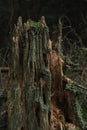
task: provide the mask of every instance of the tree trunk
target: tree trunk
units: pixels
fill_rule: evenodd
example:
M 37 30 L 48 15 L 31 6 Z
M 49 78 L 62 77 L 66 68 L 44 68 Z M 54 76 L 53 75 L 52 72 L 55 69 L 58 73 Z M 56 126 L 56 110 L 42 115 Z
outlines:
M 51 100 L 51 76 L 50 72 L 48 68 L 48 61 L 47 57 L 48 53 L 48 42 L 49 34 L 47 26 L 42 27 L 40 23 L 33 23 L 32 21 L 28 21 L 23 26 L 21 17 L 19 17 L 17 26 L 15 26 L 13 37 L 12 48 L 12 60 L 13 58 L 12 65 L 10 71 L 10 83 L 8 93 L 8 121 L 9 127 L 8 125 L 8 130 L 50 130 L 51 128 L 50 120 L 51 112 L 50 106 Z

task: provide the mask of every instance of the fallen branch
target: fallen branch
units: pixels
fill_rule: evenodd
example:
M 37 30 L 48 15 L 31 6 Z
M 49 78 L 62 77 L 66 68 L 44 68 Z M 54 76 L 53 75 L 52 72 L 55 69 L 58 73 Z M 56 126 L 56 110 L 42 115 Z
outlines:
M 78 67 L 76 68 L 72 69 L 75 71 L 87 71 L 87 67 Z
M 67 83 L 71 85 L 71 84 L 75 84 L 77 87 L 87 90 L 87 88 L 82 85 L 81 85 L 76 82 L 65 76 L 63 76 L 63 80 L 67 82 Z
M 81 85 L 76 82 L 73 83 L 76 85 L 76 86 L 81 88 L 87 90 L 87 88 L 82 85 Z
M 0 71 L 7 71 L 8 72 L 9 71 L 9 67 L 0 67 Z

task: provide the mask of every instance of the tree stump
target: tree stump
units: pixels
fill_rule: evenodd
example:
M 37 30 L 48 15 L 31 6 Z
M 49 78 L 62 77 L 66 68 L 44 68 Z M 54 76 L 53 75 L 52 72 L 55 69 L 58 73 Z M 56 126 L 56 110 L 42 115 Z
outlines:
M 38 23 L 29 20 L 24 24 L 22 24 L 22 19 L 23 18 L 19 17 L 18 22 L 15 26 L 13 34 L 12 47 L 12 65 L 10 68 L 10 83 L 8 93 L 8 130 L 49 130 L 51 129 L 51 125 L 50 121 L 51 117 L 51 110 L 50 106 L 51 100 L 51 76 L 50 72 L 48 68 L 48 60 L 47 56 L 49 52 L 48 44 L 49 34 L 48 28 L 46 25 L 42 26 L 41 22 L 36 22 Z

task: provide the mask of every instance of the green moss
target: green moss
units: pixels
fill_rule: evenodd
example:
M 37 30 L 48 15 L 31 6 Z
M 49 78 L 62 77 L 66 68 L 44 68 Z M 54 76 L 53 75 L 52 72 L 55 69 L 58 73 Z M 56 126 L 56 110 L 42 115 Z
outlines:
M 76 104 L 77 114 L 78 124 L 84 129 L 86 129 L 87 127 L 87 107 L 86 106 L 87 102 L 85 101 L 83 100 L 85 100 L 83 95 L 81 95 L 77 97 L 76 100 Z
M 37 29 L 41 29 L 42 27 L 41 23 L 40 22 L 36 22 L 31 20 L 30 23 L 30 27 L 35 27 Z
M 87 48 L 83 48 L 81 49 L 85 52 L 87 52 Z
M 62 122 L 64 122 L 65 124 L 66 120 L 64 116 L 63 114 L 61 118 Z
M 75 130 L 82 130 L 79 128 L 77 126 Z
M 87 129 L 87 104 L 86 106 L 87 102 L 87 96 L 86 92 L 82 89 L 78 87 L 74 84 L 70 85 L 67 85 L 66 89 L 73 93 L 74 95 L 74 99 L 72 103 L 72 105 L 74 109 L 73 110 L 73 114 L 75 115 L 76 121 L 77 127 L 78 125 L 81 129 L 82 130 Z

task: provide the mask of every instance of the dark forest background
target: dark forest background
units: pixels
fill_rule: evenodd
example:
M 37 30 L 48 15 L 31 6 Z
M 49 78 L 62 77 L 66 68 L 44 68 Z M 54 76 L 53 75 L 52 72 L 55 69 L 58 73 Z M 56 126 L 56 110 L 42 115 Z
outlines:
M 67 17 L 70 21 L 72 25 L 73 29 L 74 28 L 81 38 L 84 44 L 86 45 L 87 37 L 87 1 L 85 0 L 11 0 L 3 1 L 5 0 L 0 0 L 0 48 L 4 48 L 3 47 L 8 45 L 10 41 L 10 36 L 11 36 L 14 23 L 16 23 L 18 16 L 22 16 L 24 22 L 26 19 L 30 18 L 34 20 L 38 20 L 43 14 L 46 18 L 46 21 L 50 29 L 50 33 L 51 32 L 55 29 L 55 26 L 56 24 L 57 26 L 59 17 Z M 65 25 L 66 27 L 68 23 L 66 21 Z

